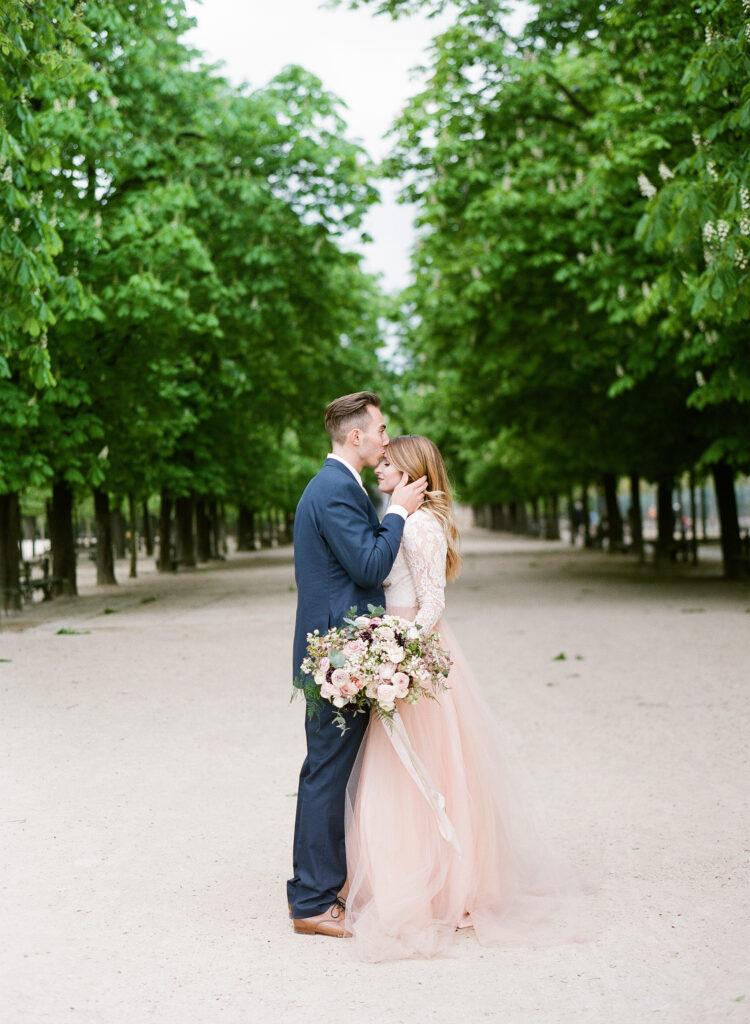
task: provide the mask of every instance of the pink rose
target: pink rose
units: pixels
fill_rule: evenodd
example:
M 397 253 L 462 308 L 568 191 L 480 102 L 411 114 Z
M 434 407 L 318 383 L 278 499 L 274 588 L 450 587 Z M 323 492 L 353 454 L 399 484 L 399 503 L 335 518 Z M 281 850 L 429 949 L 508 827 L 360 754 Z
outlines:
M 331 683 L 336 690 L 340 692 L 344 686 L 350 682 L 350 677 L 348 672 L 343 669 L 335 669 L 332 674 L 331 679 Z
M 319 670 L 324 673 L 326 673 L 330 667 L 330 661 L 328 657 L 323 657 L 320 661 Z
M 404 672 L 396 672 L 392 678 L 392 685 L 397 689 L 399 698 L 405 697 L 409 686 L 409 678 Z

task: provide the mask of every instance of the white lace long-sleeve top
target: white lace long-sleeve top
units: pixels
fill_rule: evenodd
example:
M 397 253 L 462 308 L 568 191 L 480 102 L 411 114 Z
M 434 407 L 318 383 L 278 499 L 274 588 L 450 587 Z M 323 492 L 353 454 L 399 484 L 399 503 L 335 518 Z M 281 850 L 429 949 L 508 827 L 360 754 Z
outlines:
M 401 545 L 390 573 L 384 583 L 387 609 L 416 609 L 414 620 L 427 632 L 433 631 L 445 607 L 446 566 L 447 542 L 442 524 L 427 509 L 420 509 L 406 519 Z

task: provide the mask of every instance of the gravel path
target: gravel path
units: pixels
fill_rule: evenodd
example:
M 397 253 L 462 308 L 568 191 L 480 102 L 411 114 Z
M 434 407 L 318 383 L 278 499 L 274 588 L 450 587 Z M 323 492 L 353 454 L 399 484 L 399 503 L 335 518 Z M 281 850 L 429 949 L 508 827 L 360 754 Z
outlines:
M 141 1024 L 368 1022 L 416 1024 L 491 1021 L 561 1024 L 660 1022 L 691 1024 L 750 1020 L 750 772 L 749 768 L 750 588 L 681 569 L 661 578 L 623 558 L 468 530 L 465 573 L 449 592 L 448 616 L 505 729 L 512 754 L 523 767 L 550 832 L 573 861 L 596 872 L 601 881 L 590 900 L 594 928 L 586 941 L 550 947 L 480 948 L 471 932 L 457 935 L 452 958 L 381 965 L 359 964 L 347 942 L 294 935 L 287 919 L 284 883 L 289 871 L 296 778 L 303 755 L 302 705 L 289 705 L 290 643 L 295 598 L 289 549 L 234 557 L 216 568 L 164 578 L 144 564 L 141 579 L 96 591 L 86 566 L 79 599 L 38 606 L 4 622 L 1 637 L 0 1019 L 6 1024 Z

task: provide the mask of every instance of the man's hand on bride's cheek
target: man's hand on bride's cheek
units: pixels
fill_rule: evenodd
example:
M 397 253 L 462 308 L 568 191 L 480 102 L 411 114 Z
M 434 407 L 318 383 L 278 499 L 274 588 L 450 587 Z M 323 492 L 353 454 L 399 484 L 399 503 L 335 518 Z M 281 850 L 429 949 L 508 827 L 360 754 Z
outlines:
M 408 475 L 403 472 L 401 480 L 394 490 L 392 496 L 392 503 L 400 505 L 407 510 L 408 514 L 412 514 L 420 507 L 424 500 L 424 496 L 427 488 L 427 477 L 423 476 L 411 483 L 408 482 Z

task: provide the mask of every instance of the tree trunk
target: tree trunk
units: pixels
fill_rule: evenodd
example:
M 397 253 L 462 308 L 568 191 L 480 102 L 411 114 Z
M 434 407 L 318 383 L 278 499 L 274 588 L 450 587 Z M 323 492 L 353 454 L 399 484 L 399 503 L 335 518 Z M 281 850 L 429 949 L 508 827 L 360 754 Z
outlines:
M 220 539 L 219 546 L 219 552 L 222 557 L 226 557 L 229 553 L 228 535 L 226 509 L 224 503 L 219 504 L 219 535 Z
M 196 566 L 196 560 L 194 539 L 193 516 L 194 502 L 191 496 L 177 498 L 175 505 L 176 545 L 177 558 L 182 565 L 192 567 Z
M 172 502 L 165 489 L 162 489 L 160 497 L 159 532 L 159 551 L 157 563 L 158 572 L 167 572 L 173 570 L 171 542 L 171 520 Z
M 591 520 L 588 487 L 588 482 L 582 483 L 582 512 L 584 539 L 584 547 L 589 549 L 592 545 L 591 530 Z
M 603 480 L 608 526 L 608 550 L 611 552 L 623 549 L 623 522 L 617 499 L 617 479 L 614 473 L 604 473 Z
M 570 545 L 575 546 L 577 538 L 579 526 L 572 489 L 568 489 L 567 496 L 567 510 L 570 535 Z
M 527 532 L 534 536 L 541 537 L 541 530 L 539 506 L 538 498 L 536 496 L 532 498 L 530 503 L 532 512 L 531 523 L 529 524 Z
M 96 557 L 97 585 L 109 585 L 117 583 L 114 567 L 112 517 L 108 493 L 95 488 L 93 492 L 94 498 L 97 543 L 96 548 Z
M 691 540 L 690 544 L 691 552 L 691 560 L 693 565 L 698 565 L 698 545 L 697 522 L 696 487 L 694 473 L 691 469 L 689 476 L 690 503 L 691 531 Z
M 73 495 L 72 488 L 66 481 L 59 481 L 53 485 L 52 499 L 49 509 L 49 521 L 52 552 L 52 575 L 59 579 L 53 586 L 53 594 L 77 595 L 77 591 L 75 538 L 73 524 Z
M 730 579 L 738 579 L 741 574 L 741 545 L 736 498 L 734 487 L 734 471 L 726 462 L 722 461 L 712 466 L 721 530 L 721 541 L 724 576 Z
M 631 471 L 630 476 L 631 503 L 629 515 L 631 542 L 634 552 L 643 560 L 644 549 L 643 540 L 643 527 L 640 494 L 640 477 L 636 471 Z
M 210 523 L 210 558 L 217 560 L 222 559 L 222 541 L 223 537 L 222 524 L 222 517 L 220 513 L 218 502 L 213 499 L 208 506 L 208 512 Z
M 672 505 L 673 478 L 668 476 L 658 478 L 657 485 L 657 513 L 658 535 L 655 553 L 657 558 L 669 552 L 673 544 L 674 522 L 674 515 Z
M 261 517 L 260 538 L 261 548 L 272 548 L 273 530 L 270 509 L 266 508 Z
M 544 538 L 550 540 L 560 540 L 559 519 L 559 501 L 557 492 L 550 494 L 545 494 L 544 499 Z
M 0 495 L 0 596 L 4 611 L 21 610 L 20 577 L 19 573 L 20 565 L 20 524 L 18 492 L 11 492 Z
M 518 533 L 518 502 L 511 501 L 508 506 L 509 510 L 509 528 L 512 533 Z
M 112 538 L 115 559 L 124 559 L 126 556 L 126 537 L 125 539 L 126 527 L 125 520 L 119 505 L 111 509 L 111 522 Z
M 208 562 L 211 558 L 211 539 L 210 520 L 207 513 L 206 502 L 202 499 L 195 501 L 196 536 L 197 538 L 197 560 L 200 562 Z
M 130 561 L 129 578 L 137 578 L 137 533 L 136 504 L 133 492 L 129 492 L 128 499 L 128 505 L 130 524 Z
M 524 500 L 517 502 L 516 511 L 516 531 L 521 534 L 527 534 L 531 532 L 529 522 L 526 502 Z
M 20 521 L 21 538 L 26 541 L 31 541 L 31 555 L 33 559 L 36 555 L 37 524 L 35 517 L 30 515 L 24 515 Z
M 142 504 L 142 513 L 143 533 L 146 555 L 149 557 L 153 556 L 154 550 L 154 542 L 151 518 L 148 507 L 148 500 L 144 498 Z
M 255 511 L 241 504 L 238 509 L 237 548 L 238 551 L 250 551 L 255 550 Z

